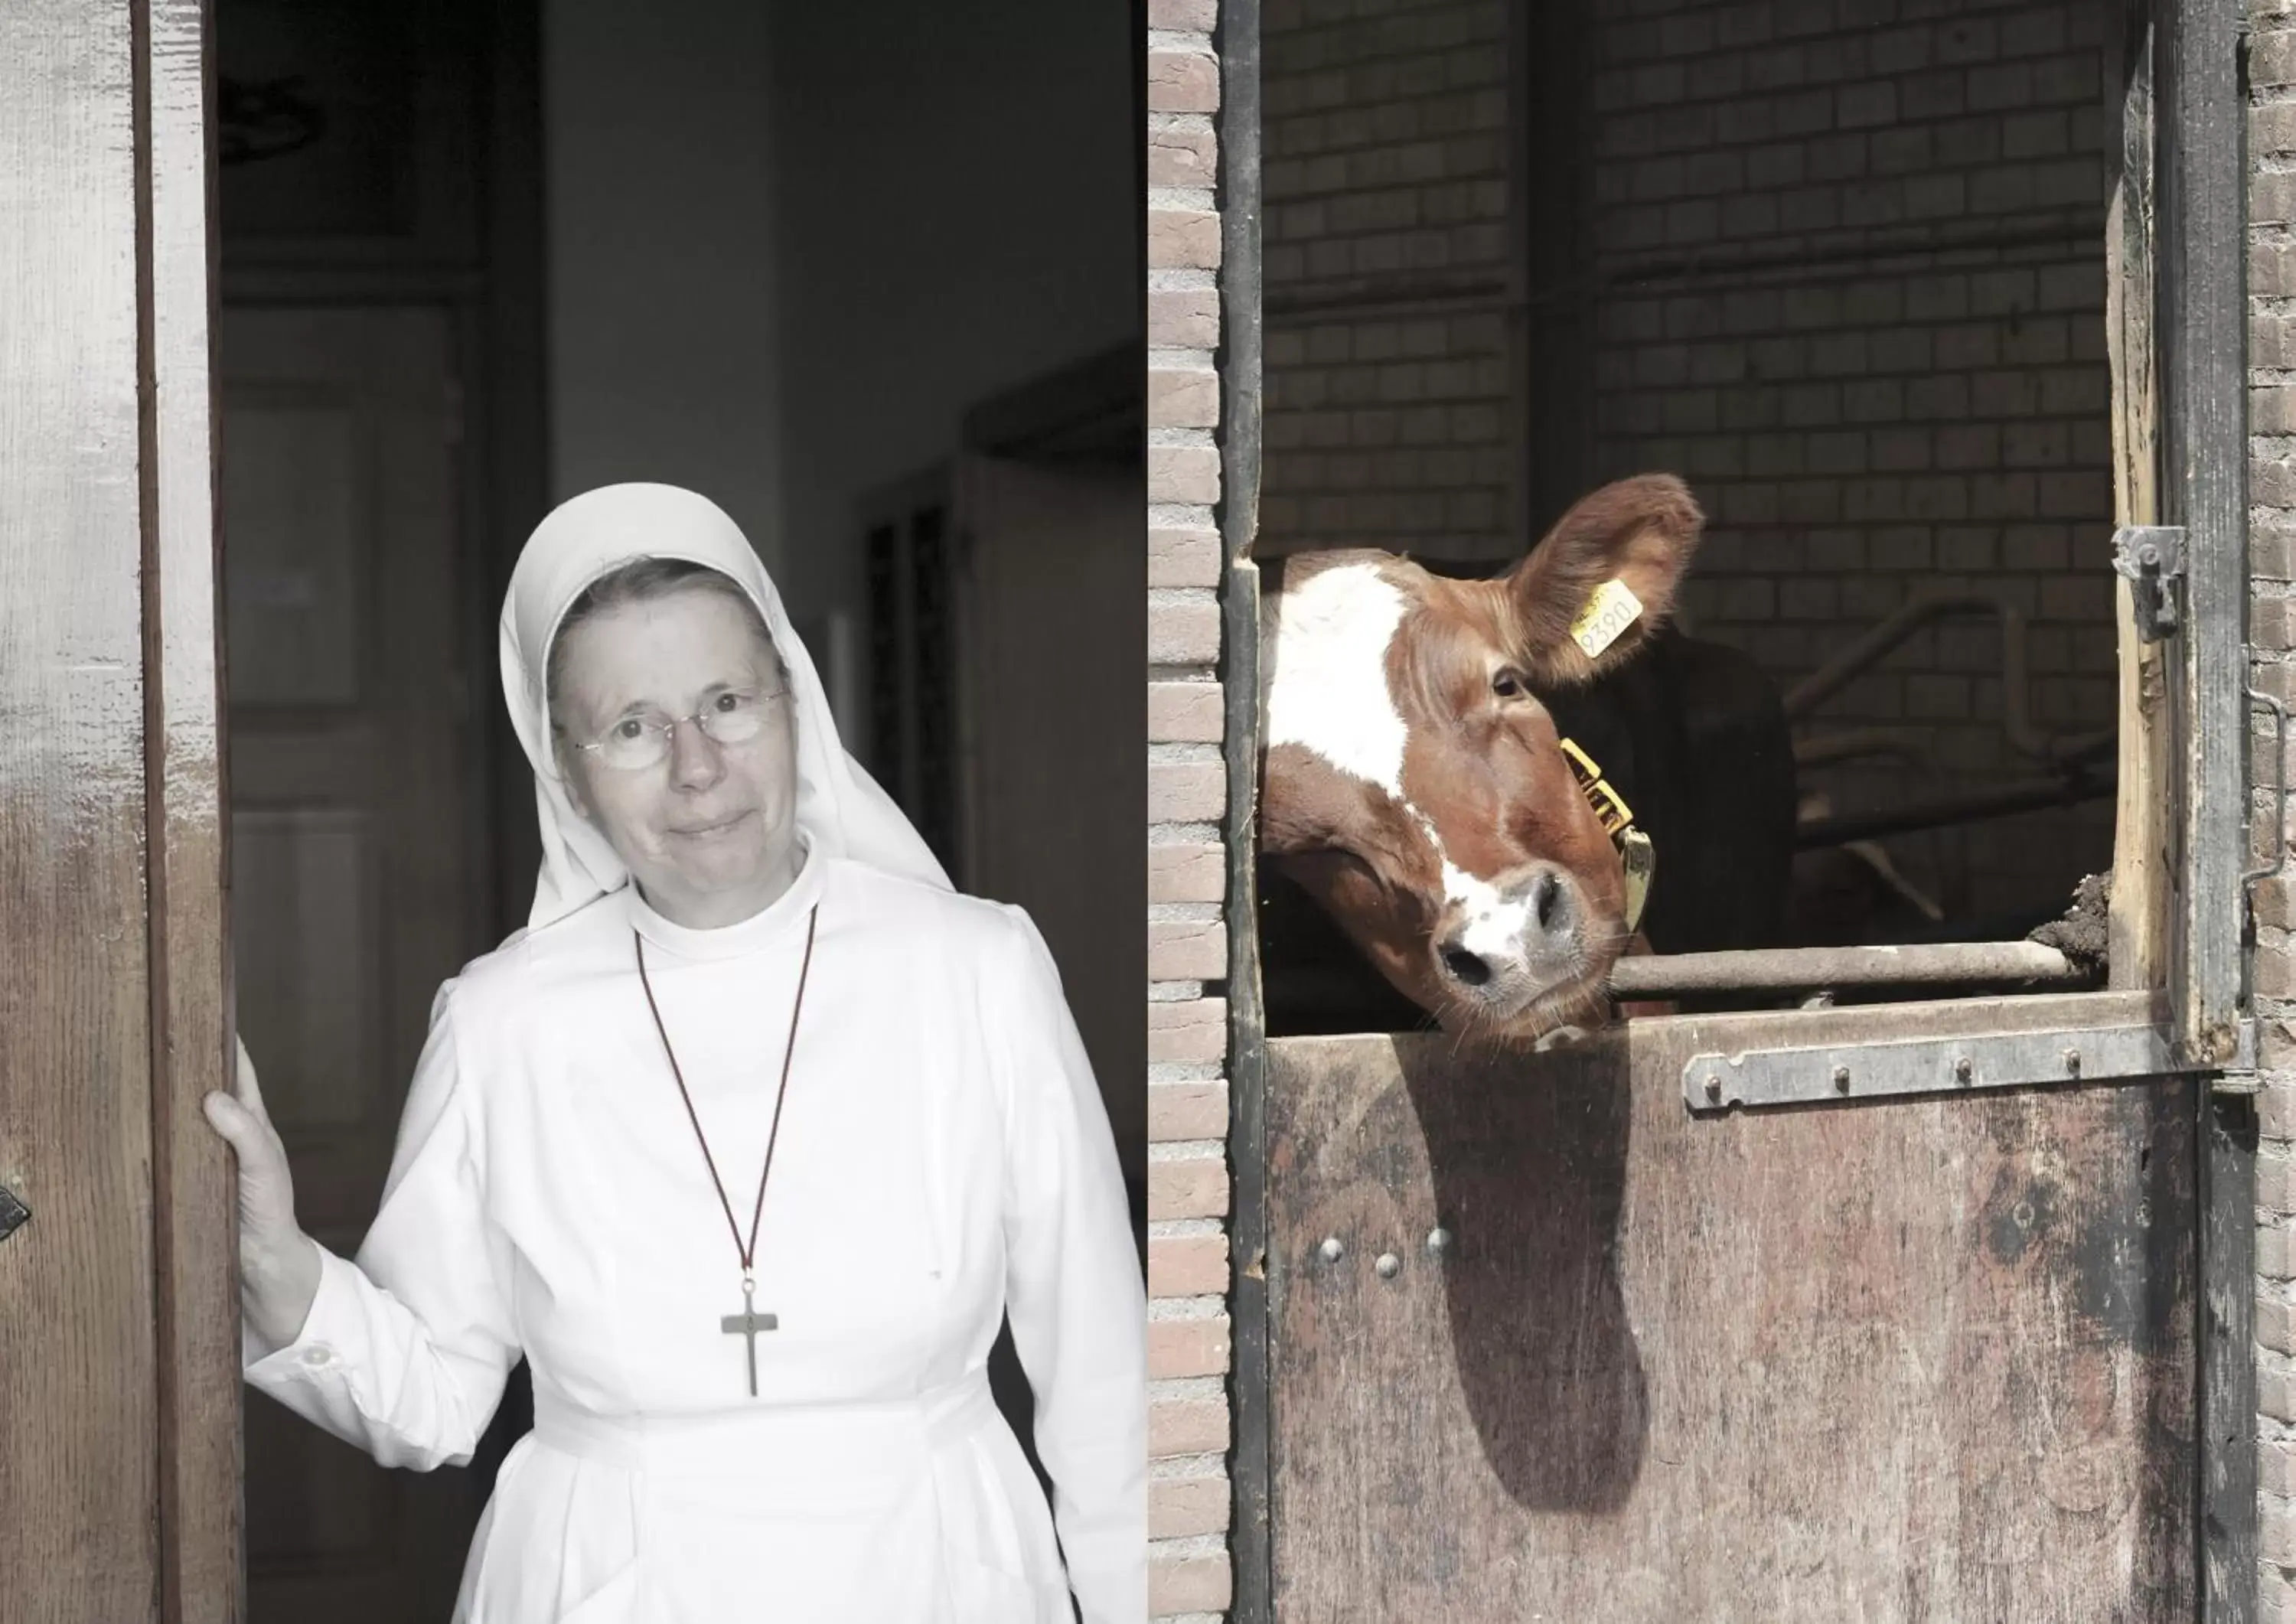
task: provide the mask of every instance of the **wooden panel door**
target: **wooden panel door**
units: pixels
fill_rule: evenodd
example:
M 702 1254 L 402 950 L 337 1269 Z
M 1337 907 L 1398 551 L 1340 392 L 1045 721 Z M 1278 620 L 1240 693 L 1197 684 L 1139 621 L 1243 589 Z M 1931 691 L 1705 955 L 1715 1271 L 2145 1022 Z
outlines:
M 2195 1616 L 2195 1097 L 2189 1078 L 1693 1118 L 1676 1080 L 1693 1054 L 1758 1046 L 1784 1021 L 1813 1044 L 1875 1036 L 1876 1011 L 1664 1019 L 1538 1058 L 1467 1054 L 1443 1036 L 1289 1038 L 1271 1043 L 1267 1090 L 1271 1504 L 1275 1617 L 1284 1624 L 1364 1620 L 1749 1624 L 2183 1624 Z M 1931 1032 L 2049 1029 L 2051 999 L 1914 1006 Z
M 964 885 L 980 894 L 1025 906 L 1050 947 L 1107 1105 L 1122 1165 L 1130 1177 L 1144 1164 L 1145 943 L 1137 934 L 1117 939 L 1109 922 L 1130 918 L 1146 888 L 1140 823 L 1146 791 L 1140 692 L 1144 660 L 1139 474 L 1136 467 L 1034 463 L 973 457 L 958 464 L 956 505 L 963 570 L 958 654 L 962 685 Z
M 348 1256 L 373 1216 L 434 990 L 470 955 L 473 893 L 468 801 L 472 717 L 457 545 L 457 392 L 449 323 L 442 309 L 227 309 L 218 326 L 236 986 L 239 1022 L 292 1161 L 299 1219 L 324 1244 Z M 266 1399 L 249 1395 L 245 1440 L 250 1610 L 254 1620 L 390 1620 L 447 1617 L 478 1506 L 466 1473 L 388 1472 Z

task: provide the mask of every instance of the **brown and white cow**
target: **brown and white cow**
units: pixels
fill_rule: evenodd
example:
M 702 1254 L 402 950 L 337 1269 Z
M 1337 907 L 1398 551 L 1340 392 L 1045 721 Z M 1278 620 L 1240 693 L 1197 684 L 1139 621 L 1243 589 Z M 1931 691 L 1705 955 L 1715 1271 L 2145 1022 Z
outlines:
M 1293 555 L 1269 592 L 1262 644 L 1267 715 L 1261 849 L 1317 899 L 1390 983 L 1454 1031 L 1526 1039 L 1603 1018 L 1605 980 L 1629 939 L 1622 858 L 1579 784 L 1541 693 L 1584 684 L 1631 658 L 1668 614 L 1702 531 L 1702 513 L 1679 479 L 1654 473 L 1617 481 L 1580 500 L 1518 566 L 1493 580 L 1444 579 L 1397 554 L 1360 549 Z M 1572 627 L 1611 581 L 1630 592 L 1641 612 L 1590 657 Z

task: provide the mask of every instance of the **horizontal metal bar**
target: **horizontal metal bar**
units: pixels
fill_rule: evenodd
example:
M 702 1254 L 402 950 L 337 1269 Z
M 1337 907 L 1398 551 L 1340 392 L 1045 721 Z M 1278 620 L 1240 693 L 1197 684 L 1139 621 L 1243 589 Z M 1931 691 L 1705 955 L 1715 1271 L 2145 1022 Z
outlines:
M 1885 756 L 1926 765 L 1933 757 L 1934 728 L 1907 726 L 1875 726 L 1847 728 L 1836 733 L 1808 736 L 1795 741 L 1792 753 L 1797 768 L 1812 768 L 1844 760 Z
M 1524 299 L 1505 279 L 1487 276 L 1456 277 L 1406 275 L 1397 277 L 1374 277 L 1270 296 L 1264 301 L 1263 318 L 1269 325 L 1285 325 L 1361 316 L 1397 310 L 1424 311 L 1438 308 L 1452 311 L 1521 310 Z
M 1876 810 L 1830 816 L 1798 824 L 1794 838 L 1797 849 L 1814 849 L 1931 828 L 1940 827 L 2105 798 L 2115 793 L 2116 781 L 2112 775 L 2074 773 L 2061 777 L 2020 781 L 1991 790 Z
M 1695 1111 L 1995 1089 L 2055 1083 L 2128 1080 L 2203 1069 L 2181 1062 L 2166 1026 L 2148 1022 L 2084 1027 L 2054 1031 L 1980 1034 L 1883 1042 L 1695 1054 L 1683 1067 L 1681 1080 L 1685 1103 Z
M 1902 265 L 1970 254 L 2047 249 L 2095 242 L 2103 231 L 2104 218 L 2085 209 L 2026 216 L 2013 228 L 1983 222 L 1972 226 L 1928 226 L 1853 230 L 1779 249 L 1732 252 L 1693 250 L 1688 254 L 1623 256 L 1598 264 L 1587 283 L 1602 294 L 1660 283 L 1759 282 L 1761 285 L 1805 285 L 1866 275 L 1877 264 L 1894 261 Z M 1552 299 L 1577 283 L 1541 290 L 1540 299 Z
M 2030 940 L 1868 947 L 1808 947 L 1624 957 L 1616 962 L 1610 982 L 1612 997 L 1628 1000 L 1732 991 L 1790 991 L 1900 986 L 2011 985 L 2073 986 L 2094 979 L 2056 949 Z
M 2004 595 L 1948 593 L 1916 599 L 1889 616 L 1786 693 L 1784 704 L 1790 720 L 1804 721 L 1826 700 L 1935 620 L 1966 615 L 1990 615 L 1998 622 L 2002 664 L 2003 726 L 2013 748 L 2037 761 L 2051 763 L 2079 759 L 2116 736 L 2114 726 L 2079 734 L 2053 734 L 2041 728 L 2032 717 L 2027 624 L 2022 611 Z

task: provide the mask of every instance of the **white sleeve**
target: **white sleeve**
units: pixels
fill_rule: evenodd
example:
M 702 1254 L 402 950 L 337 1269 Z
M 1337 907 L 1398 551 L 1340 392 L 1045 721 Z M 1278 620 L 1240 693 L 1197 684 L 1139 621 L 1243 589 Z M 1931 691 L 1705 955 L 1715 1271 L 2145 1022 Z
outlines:
M 1006 1174 L 1004 1210 L 1007 1309 L 1016 1347 L 1035 1397 L 1034 1431 L 1038 1454 L 1053 1480 L 1055 1523 L 1085 1624 L 1143 1624 L 1147 1617 L 1145 1296 L 1123 1182 L 1106 1111 L 1048 951 L 1025 912 L 1007 907 L 1016 923 L 986 1002 L 997 1021 L 989 1041 L 1004 1067 Z
M 354 1263 L 322 1248 L 322 1282 L 297 1340 L 266 1354 L 250 1327 L 243 1332 L 246 1382 L 385 1464 L 428 1470 L 442 1464 L 466 1464 L 500 1399 L 506 1375 L 520 1352 L 504 1285 L 509 1277 L 506 1242 L 488 1224 L 482 1203 L 480 1117 L 459 1072 L 453 1028 L 451 980 L 434 1001 L 430 1029 L 406 1102 L 378 1215 Z

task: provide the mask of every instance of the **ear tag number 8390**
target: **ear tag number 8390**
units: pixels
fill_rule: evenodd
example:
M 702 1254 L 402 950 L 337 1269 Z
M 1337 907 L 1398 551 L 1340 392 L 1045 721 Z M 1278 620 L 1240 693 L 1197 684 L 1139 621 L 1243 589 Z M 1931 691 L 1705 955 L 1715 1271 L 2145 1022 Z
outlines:
M 1570 628 L 1570 636 L 1589 659 L 1598 658 L 1640 616 L 1643 605 L 1621 579 L 1612 578 L 1596 588 Z

